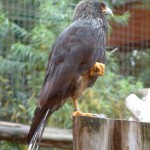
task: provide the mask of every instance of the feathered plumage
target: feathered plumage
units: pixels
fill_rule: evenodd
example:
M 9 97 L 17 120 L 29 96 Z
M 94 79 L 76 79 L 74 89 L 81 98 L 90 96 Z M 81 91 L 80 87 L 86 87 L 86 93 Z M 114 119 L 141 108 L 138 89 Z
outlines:
M 82 0 L 76 7 L 74 13 L 74 19 L 73 23 L 68 26 L 58 37 L 55 41 L 52 48 L 48 62 L 48 65 L 44 81 L 38 100 L 37 106 L 29 133 L 27 139 L 28 144 L 30 143 L 34 143 L 34 140 L 38 137 L 36 137 L 39 132 L 39 128 L 44 120 L 44 125 L 49 115 L 50 115 L 55 111 L 59 109 L 65 102 L 68 97 L 73 97 L 78 98 L 87 87 L 92 86 L 95 82 L 98 76 L 89 76 L 89 71 L 96 62 L 105 63 L 105 49 L 106 39 L 107 23 L 102 7 L 106 5 L 95 0 Z

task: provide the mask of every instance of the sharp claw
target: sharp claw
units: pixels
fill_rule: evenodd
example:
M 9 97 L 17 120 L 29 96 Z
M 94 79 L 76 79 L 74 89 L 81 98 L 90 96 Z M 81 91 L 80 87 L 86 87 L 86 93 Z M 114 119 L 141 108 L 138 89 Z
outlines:
M 83 116 L 94 117 L 95 115 L 96 114 L 88 113 L 84 113 L 81 111 L 76 111 L 72 113 L 73 118 L 74 117 L 79 116 Z
M 94 66 L 92 68 L 90 72 L 90 75 L 93 76 L 97 75 L 100 76 L 104 75 L 105 69 L 105 64 L 104 64 L 97 62 L 96 62 Z

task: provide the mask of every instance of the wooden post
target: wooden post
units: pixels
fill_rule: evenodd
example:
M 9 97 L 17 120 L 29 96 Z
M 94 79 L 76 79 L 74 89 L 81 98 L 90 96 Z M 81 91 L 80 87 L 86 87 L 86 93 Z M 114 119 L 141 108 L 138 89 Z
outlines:
M 145 123 L 134 121 L 121 120 L 105 119 L 90 117 L 75 117 L 74 119 L 73 140 L 73 150 L 150 150 L 150 123 Z

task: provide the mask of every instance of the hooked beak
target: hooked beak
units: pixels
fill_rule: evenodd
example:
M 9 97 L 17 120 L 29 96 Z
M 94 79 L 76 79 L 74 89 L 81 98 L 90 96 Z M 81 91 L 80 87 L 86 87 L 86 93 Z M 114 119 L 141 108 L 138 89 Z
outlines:
M 109 15 L 113 16 L 113 12 L 112 11 L 109 7 L 104 7 L 106 8 L 101 11 L 106 15 Z

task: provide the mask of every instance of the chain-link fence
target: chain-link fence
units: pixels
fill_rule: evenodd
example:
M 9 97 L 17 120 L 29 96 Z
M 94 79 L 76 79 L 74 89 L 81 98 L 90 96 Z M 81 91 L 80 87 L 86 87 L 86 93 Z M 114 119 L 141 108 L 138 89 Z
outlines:
M 150 18 L 149 20 L 150 12 L 150 2 L 147 0 L 140 1 L 136 0 L 132 0 L 121 4 L 114 7 L 114 13 L 118 14 L 122 14 L 127 11 L 129 12 L 131 16 L 127 25 L 121 24 L 111 23 L 112 27 L 112 33 L 108 39 L 108 45 L 110 46 L 119 47 L 120 55 L 120 60 L 121 72 L 127 75 L 132 75 L 136 76 L 139 72 L 143 71 L 143 65 L 145 65 L 145 56 L 150 46 Z M 24 38 L 25 34 L 22 30 L 26 31 L 30 31 L 34 27 L 36 23 L 39 18 L 37 17 L 38 11 L 38 7 L 42 1 L 38 1 L 36 2 L 32 0 L 26 0 L 28 1 L 22 0 L 21 1 L 15 0 L 1 0 L 1 13 L 3 13 L 8 20 L 4 23 L 6 24 L 4 29 L 1 29 L 1 36 L 3 36 L 7 31 L 5 39 L 1 37 L 0 52 L 1 56 L 6 55 L 12 44 L 19 40 L 23 40 L 20 42 L 27 42 Z M 10 26 L 9 20 L 11 22 L 12 30 L 13 31 L 7 30 Z M 110 2 L 115 3 L 114 0 Z M 139 61 L 140 55 L 141 57 Z
M 9 82 L 10 87 L 6 87 L 14 91 L 14 89 L 22 89 L 20 93 L 14 93 L 22 98 L 20 99 L 27 99 L 24 95 L 25 92 L 29 93 L 30 97 L 33 92 L 30 90 L 32 86 L 37 84 L 37 80 L 34 82 L 33 78 L 42 77 L 40 76 L 42 73 L 44 78 L 44 72 L 42 69 L 42 65 L 46 63 L 51 45 L 56 37 L 70 21 L 72 11 L 66 8 L 65 3 L 63 4 L 64 8 L 61 12 L 65 11 L 63 15 L 59 13 L 59 8 L 53 8 L 55 4 L 50 8 L 46 6 L 45 0 L 36 0 L 38 1 L 30 0 L 1 0 L 0 3 L 0 56 L 1 82 Z M 110 22 L 112 29 L 110 36 L 108 36 L 108 44 L 111 48 L 118 47 L 119 51 L 115 54 L 120 58 L 118 60 L 120 64 L 120 73 L 126 75 L 141 76 L 146 82 L 149 77 L 149 72 L 150 60 L 149 56 L 150 40 L 150 17 L 150 2 L 145 0 L 141 1 L 135 0 L 137 1 L 127 1 L 114 6 L 114 14 L 118 15 L 128 11 L 130 15 L 128 23 L 124 23 L 124 19 L 120 18 L 121 22 L 117 24 L 113 21 Z M 41 87 L 37 87 L 33 90 L 38 91 Z M 42 82 L 43 78 L 39 78 L 39 82 Z M 71 5 L 71 9 L 74 7 L 75 3 Z M 52 9 L 50 15 L 48 9 Z M 64 15 L 69 13 L 69 17 Z M 30 85 L 26 90 L 27 84 Z M 42 70 L 39 76 L 39 70 Z M 50 32 L 55 29 L 54 33 Z M 34 74 L 31 73 L 34 69 Z M 5 87 L 2 85 L 1 89 Z M 113 3 L 116 1 L 110 1 Z
M 24 123 L 31 119 L 32 113 L 34 109 L 31 104 L 34 103 L 32 99 L 36 99 L 41 87 L 45 74 L 46 66 L 45 68 L 48 58 L 49 52 L 54 40 L 58 35 L 72 20 L 72 12 L 75 5 L 79 0 L 72 0 L 71 1 L 66 0 L 67 4 L 66 5 L 65 0 L 56 0 L 56 2 L 51 0 L 0 0 L 0 119 L 5 120 L 11 120 Z M 144 0 L 140 1 L 136 0 L 119 0 L 121 1 L 111 0 L 110 5 L 114 5 L 112 8 L 115 15 L 115 19 L 111 19 L 110 22 L 111 29 L 107 41 L 108 49 L 111 50 L 117 47 L 119 49 L 114 53 L 118 58 L 120 70 L 120 74 L 138 77 L 143 80 L 146 86 L 150 86 L 150 16 L 150 0 Z M 123 13 L 125 17 L 120 17 Z
M 120 70 L 122 74 L 127 75 L 140 76 L 142 72 L 143 73 L 145 72 L 145 75 L 143 74 L 143 78 L 149 75 L 148 73 L 150 69 L 150 55 L 149 57 L 150 51 L 150 22 L 150 2 L 147 0 L 140 1 L 136 0 L 134 1 L 132 0 L 122 5 L 115 7 L 115 11 L 117 14 L 121 14 L 125 12 L 129 12 L 130 13 L 130 17 L 127 25 L 121 24 L 116 24 L 112 23 L 112 33 L 109 38 L 108 45 L 114 46 L 119 48 L 119 55 L 118 55 L 120 63 Z
M 57 5 L 48 0 L 1 0 L 0 3 L 0 83 L 1 81 L 0 90 L 8 93 L 1 94 L 12 98 L 16 97 L 22 100 L 26 100 L 27 98 L 37 94 L 42 86 L 35 86 L 42 84 L 45 72 L 43 68 L 47 61 L 49 52 L 51 47 L 54 40 L 57 36 L 71 21 L 72 15 L 72 11 L 74 7 L 78 0 L 73 3 L 69 3 L 69 9 L 65 2 L 61 2 L 60 6 L 57 0 Z M 107 44 L 111 50 L 117 46 L 119 50 L 115 53 L 118 57 L 118 59 L 120 66 L 120 73 L 124 75 L 140 76 L 147 85 L 149 79 L 150 73 L 149 69 L 150 65 L 150 49 L 150 17 L 150 2 L 145 0 L 141 1 L 135 0 L 133 1 L 119 1 L 120 3 L 116 1 L 110 1 L 114 4 L 113 11 L 116 17 L 116 21 L 112 20 L 109 22 L 112 28 L 111 33 L 108 37 L 108 41 Z M 127 21 L 126 17 L 119 17 L 119 15 L 124 13 L 126 15 L 130 16 Z M 117 18 L 119 22 L 117 25 Z

